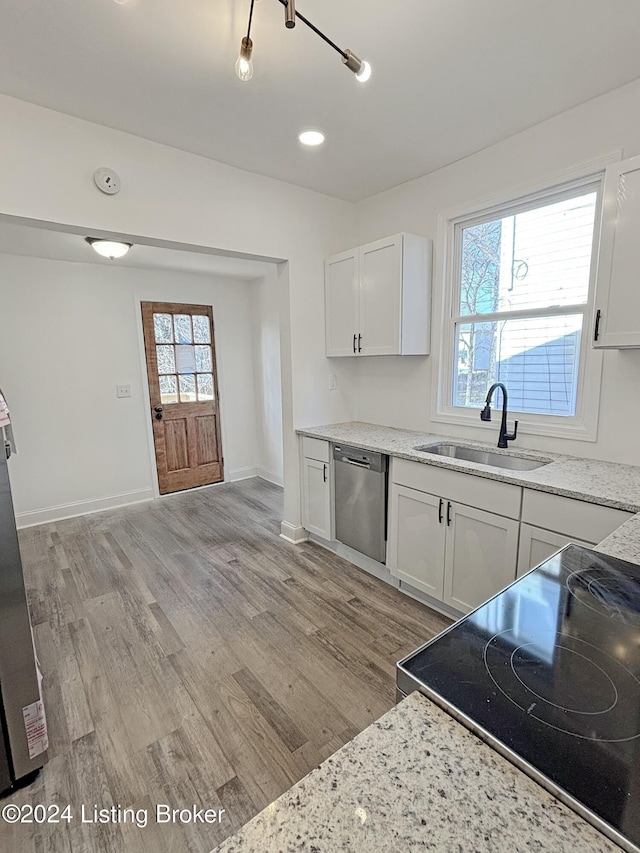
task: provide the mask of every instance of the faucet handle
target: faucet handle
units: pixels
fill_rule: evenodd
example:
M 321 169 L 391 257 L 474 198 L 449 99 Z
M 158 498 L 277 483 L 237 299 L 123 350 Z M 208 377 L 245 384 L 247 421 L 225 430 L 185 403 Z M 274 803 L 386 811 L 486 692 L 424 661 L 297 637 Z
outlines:
M 504 437 L 507 441 L 511 441 L 515 440 L 517 436 L 518 422 L 516 419 L 514 422 L 514 430 L 512 434 L 505 434 Z

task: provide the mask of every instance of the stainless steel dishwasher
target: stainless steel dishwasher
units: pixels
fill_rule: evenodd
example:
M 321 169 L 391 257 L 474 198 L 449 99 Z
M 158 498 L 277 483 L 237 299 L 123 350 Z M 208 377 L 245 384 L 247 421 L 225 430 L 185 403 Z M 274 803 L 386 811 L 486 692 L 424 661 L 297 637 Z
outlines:
M 335 514 L 336 540 L 384 564 L 386 553 L 386 520 L 387 496 L 388 456 L 341 444 L 333 444 L 335 491 Z

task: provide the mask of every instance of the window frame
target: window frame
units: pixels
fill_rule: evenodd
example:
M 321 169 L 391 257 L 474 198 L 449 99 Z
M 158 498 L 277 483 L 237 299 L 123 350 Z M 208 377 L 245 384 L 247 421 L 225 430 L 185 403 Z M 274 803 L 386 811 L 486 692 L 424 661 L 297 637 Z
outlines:
M 599 411 L 603 353 L 591 346 L 591 329 L 594 309 L 598 254 L 603 210 L 604 169 L 613 158 L 598 162 L 599 167 L 570 180 L 549 183 L 532 191 L 506 196 L 469 206 L 463 211 L 440 216 L 439 242 L 442 252 L 442 274 L 443 290 L 440 350 L 432 421 L 494 430 L 496 425 L 480 424 L 479 409 L 452 405 L 452 393 L 457 355 L 456 342 L 456 323 L 516 319 L 518 315 L 531 316 L 533 312 L 528 309 L 482 315 L 459 315 L 461 283 L 461 245 L 463 228 L 526 211 L 558 201 L 596 191 L 596 201 L 588 295 L 586 303 L 543 309 L 536 312 L 535 316 L 583 314 L 576 394 L 576 413 L 572 416 L 536 414 L 509 409 L 510 418 L 519 420 L 519 433 L 596 441 Z

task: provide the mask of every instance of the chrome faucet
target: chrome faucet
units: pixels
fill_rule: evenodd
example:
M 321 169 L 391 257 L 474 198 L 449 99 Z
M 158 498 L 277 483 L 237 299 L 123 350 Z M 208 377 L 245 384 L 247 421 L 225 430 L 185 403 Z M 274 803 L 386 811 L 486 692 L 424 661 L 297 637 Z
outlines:
M 503 399 L 502 416 L 498 442 L 497 446 L 504 449 L 508 447 L 507 442 L 515 440 L 517 435 L 518 420 L 514 421 L 514 430 L 512 434 L 507 433 L 507 389 L 503 383 L 498 382 L 493 384 L 488 391 L 484 408 L 480 414 L 481 421 L 491 421 L 491 410 L 490 403 L 493 393 L 496 388 L 501 388 Z

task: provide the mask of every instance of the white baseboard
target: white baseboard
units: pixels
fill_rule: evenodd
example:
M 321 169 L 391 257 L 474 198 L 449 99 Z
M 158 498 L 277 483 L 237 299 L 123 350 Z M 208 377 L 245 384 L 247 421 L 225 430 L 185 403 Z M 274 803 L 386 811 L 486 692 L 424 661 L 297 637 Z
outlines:
M 258 466 L 255 470 L 257 476 L 273 484 L 278 486 L 283 487 L 283 476 L 280 474 L 276 474 Z
M 37 510 L 16 513 L 16 525 L 18 529 L 66 519 L 152 500 L 154 499 L 153 489 L 149 488 L 127 492 L 122 494 L 53 506 Z
M 250 467 L 246 467 L 228 470 L 225 474 L 225 482 L 233 482 L 251 478 L 259 475 L 257 473 L 258 469 L 254 466 Z
M 281 530 L 280 537 L 293 544 L 300 544 L 308 540 L 309 535 L 305 528 L 300 525 L 294 525 L 284 521 L 281 524 Z

